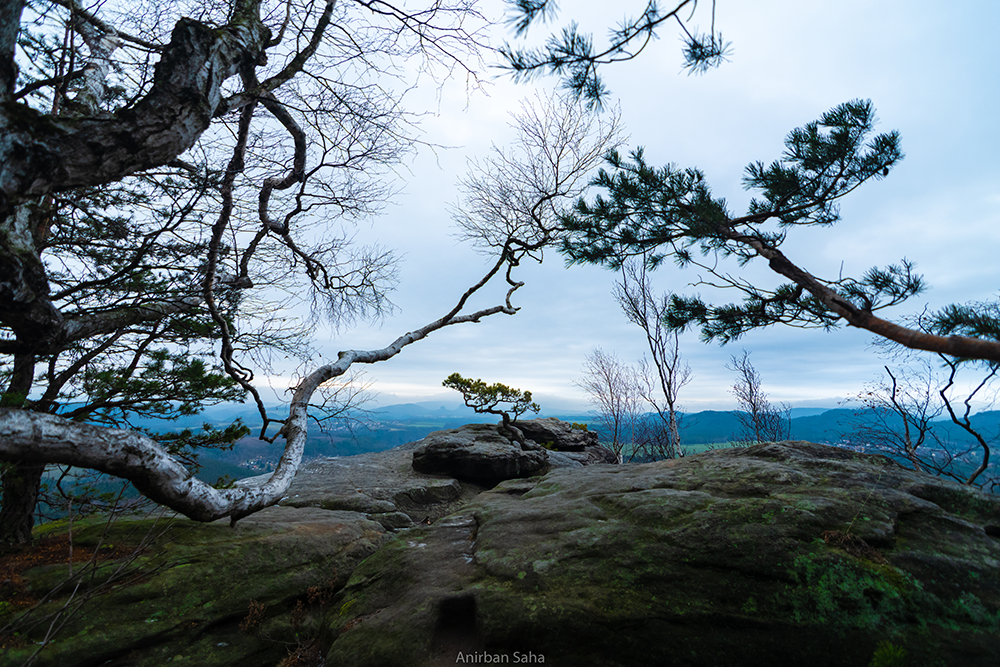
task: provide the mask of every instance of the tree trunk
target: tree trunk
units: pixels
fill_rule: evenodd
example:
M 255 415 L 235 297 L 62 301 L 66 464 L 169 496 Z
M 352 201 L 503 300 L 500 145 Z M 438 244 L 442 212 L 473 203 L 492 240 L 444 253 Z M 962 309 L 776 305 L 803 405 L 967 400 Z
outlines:
M 2 476 L 2 488 L 3 494 L 0 500 L 0 549 L 23 545 L 30 543 L 42 476 L 46 464 L 12 462 L 4 464 Z
M 668 406 L 668 417 L 670 458 L 678 458 L 681 452 L 680 448 L 679 425 L 677 415 L 673 401 Z
M 0 463 L 3 467 L 0 476 L 0 486 L 2 493 L 0 500 L 0 548 L 30 543 L 42 475 L 45 467 L 45 463 L 27 463 L 16 460 Z M 30 354 L 15 355 L 13 370 L 10 383 L 0 402 L 3 407 L 23 407 L 32 386 L 34 367 L 34 355 Z

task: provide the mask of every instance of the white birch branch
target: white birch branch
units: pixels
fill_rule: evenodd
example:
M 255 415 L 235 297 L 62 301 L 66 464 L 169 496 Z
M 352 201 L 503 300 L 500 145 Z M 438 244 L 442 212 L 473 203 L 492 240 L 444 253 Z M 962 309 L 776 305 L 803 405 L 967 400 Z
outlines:
M 72 421 L 59 416 L 15 409 L 0 408 L 0 458 L 30 463 L 52 463 L 94 469 L 131 481 L 143 495 L 196 521 L 212 521 L 229 516 L 233 522 L 279 502 L 290 485 L 301 463 L 308 430 L 307 408 L 313 394 L 324 382 L 344 374 L 353 363 L 374 363 L 392 358 L 405 347 L 446 326 L 470 322 L 479 322 L 481 318 L 498 313 L 513 314 L 516 310 L 507 306 L 496 306 L 465 315 L 449 314 L 419 329 L 401 336 L 384 348 L 366 351 L 352 350 L 340 352 L 337 361 L 317 369 L 303 379 L 294 392 L 287 421 L 282 430 L 286 444 L 278 466 L 267 481 L 259 486 L 230 489 L 216 489 L 195 477 L 153 440 L 139 433 Z M 468 296 L 467 292 L 459 302 L 464 303 Z M 479 282 L 473 292 L 486 283 Z

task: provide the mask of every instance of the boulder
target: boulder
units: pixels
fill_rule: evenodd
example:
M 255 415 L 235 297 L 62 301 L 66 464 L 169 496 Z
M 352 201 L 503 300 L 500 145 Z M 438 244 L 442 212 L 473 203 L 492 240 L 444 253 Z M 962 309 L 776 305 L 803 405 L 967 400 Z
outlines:
M 332 620 L 333 643 L 325 664 L 380 667 L 484 663 L 625 666 L 649 664 L 688 666 L 745 665 L 869 665 L 878 649 L 906 651 L 909 665 L 993 666 L 1000 663 L 1000 498 L 901 467 L 886 458 L 805 442 L 785 442 L 722 450 L 651 464 L 557 469 L 544 476 L 503 482 L 446 519 L 402 533 L 361 564 L 335 602 L 342 612 Z
M 576 428 L 570 423 L 554 418 L 543 418 L 516 422 L 525 436 L 530 441 L 540 444 L 549 451 L 549 460 L 550 468 L 567 467 L 577 467 L 585 465 L 606 464 L 618 464 L 618 458 L 613 452 L 599 444 L 597 434 L 581 428 Z
M 539 474 L 549 468 L 547 451 L 535 444 L 519 445 L 499 433 L 497 424 L 473 424 L 454 429 L 435 432 L 425 437 L 413 452 L 412 465 L 417 472 L 443 474 L 462 480 L 470 480 L 487 485 L 492 485 L 504 480 Z
M 475 480 L 483 484 L 491 485 L 503 480 L 536 475 L 549 469 L 619 462 L 614 453 L 598 444 L 597 435 L 555 418 L 546 418 L 514 422 L 526 439 L 520 446 L 500 431 L 500 425 L 476 424 L 430 434 L 418 443 L 413 455 L 413 468 L 421 472 L 443 474 L 465 480 Z
M 551 450 L 573 452 L 582 452 L 587 449 L 599 446 L 597 433 L 579 428 L 573 428 L 572 424 L 555 418 L 540 418 L 529 420 L 519 421 L 515 424 L 520 428 L 525 437 Z

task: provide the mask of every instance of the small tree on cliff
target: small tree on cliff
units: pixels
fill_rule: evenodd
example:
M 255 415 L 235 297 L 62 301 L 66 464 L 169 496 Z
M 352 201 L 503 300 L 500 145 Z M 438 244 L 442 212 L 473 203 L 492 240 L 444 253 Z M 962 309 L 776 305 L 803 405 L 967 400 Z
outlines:
M 443 386 L 454 389 L 462 394 L 465 405 L 480 413 L 499 415 L 502 419 L 501 433 L 524 444 L 524 436 L 514 425 L 518 417 L 527 412 L 538 412 L 541 406 L 533 402 L 531 392 L 512 388 L 500 383 L 488 384 L 480 379 L 472 380 L 454 372 L 442 382 Z M 505 405 L 509 405 L 506 410 L 501 407 Z

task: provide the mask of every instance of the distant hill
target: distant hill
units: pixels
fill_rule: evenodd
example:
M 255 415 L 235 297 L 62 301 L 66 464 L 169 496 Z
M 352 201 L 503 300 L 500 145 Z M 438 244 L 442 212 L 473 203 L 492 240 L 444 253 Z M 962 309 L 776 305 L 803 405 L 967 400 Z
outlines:
M 429 402 L 392 405 L 379 408 L 366 416 L 365 422 L 347 427 L 344 423 L 332 423 L 324 431 L 311 423 L 304 457 L 345 456 L 381 451 L 421 439 L 433 431 L 455 428 L 468 423 L 498 421 L 487 415 L 481 415 L 460 404 L 446 405 Z M 223 428 L 239 417 L 252 429 L 252 435 L 240 440 L 231 451 L 210 450 L 198 458 L 201 468 L 195 476 L 211 484 L 225 475 L 235 480 L 272 471 L 282 451 L 282 442 L 269 443 L 256 438 L 261 422 L 254 405 L 219 405 L 207 407 L 201 414 L 169 421 L 136 418 L 133 424 L 158 432 L 200 428 L 204 423 Z M 842 444 L 855 431 L 858 417 L 854 409 L 801 408 L 792 410 L 791 439 L 827 444 Z M 705 448 L 698 446 L 728 443 L 740 432 L 738 414 L 730 411 L 703 411 L 681 416 L 681 443 L 692 452 Z M 953 443 L 972 452 L 971 456 L 956 463 L 956 473 L 965 477 L 980 461 L 977 442 L 949 419 L 933 423 L 933 438 Z M 1000 411 L 985 411 L 971 417 L 972 425 L 991 442 L 1000 443 Z M 600 435 L 602 429 L 594 415 L 544 414 L 569 421 L 586 423 Z M 100 476 L 93 484 L 98 490 L 111 491 L 121 488 L 120 481 Z M 277 417 L 284 410 L 276 406 L 272 410 Z M 54 515 L 59 515 L 61 508 L 49 508 Z M 131 489 L 126 496 L 138 493 Z
M 329 456 L 348 456 L 366 452 L 381 451 L 422 438 L 434 431 L 453 428 L 472 422 L 498 421 L 489 415 L 480 415 L 460 403 L 417 402 L 379 407 L 366 415 L 361 423 L 349 424 L 332 422 L 322 430 L 311 424 L 305 452 L 306 457 Z M 158 432 L 200 428 L 205 423 L 222 428 L 240 417 L 251 430 L 252 435 L 240 441 L 232 451 L 207 451 L 202 458 L 204 469 L 198 476 L 212 482 L 221 475 L 240 477 L 264 473 L 272 469 L 282 450 L 281 442 L 273 444 L 258 440 L 256 436 L 261 422 L 255 406 L 242 404 L 207 406 L 202 413 L 170 421 L 135 418 L 133 424 Z M 794 408 L 791 413 L 791 439 L 828 444 L 842 443 L 856 430 L 857 414 L 853 409 Z M 681 443 L 690 446 L 730 442 L 740 432 L 737 413 L 730 411 L 703 411 L 681 415 Z M 949 420 L 934 422 L 933 433 L 937 438 L 973 448 L 976 444 L 972 437 Z M 1000 439 L 1000 410 L 977 413 L 971 419 L 972 424 L 991 440 Z M 569 421 L 586 423 L 600 434 L 601 427 L 594 415 L 543 413 L 538 416 L 553 416 Z M 269 409 L 279 417 L 285 408 L 274 406 Z
M 436 419 L 473 419 L 478 416 L 473 409 L 463 405 L 458 405 L 454 407 L 447 407 L 439 403 L 425 402 L 423 403 L 415 403 L 399 404 L 376 408 L 372 411 L 371 418 L 377 421 L 402 420 L 409 420 L 429 418 Z

